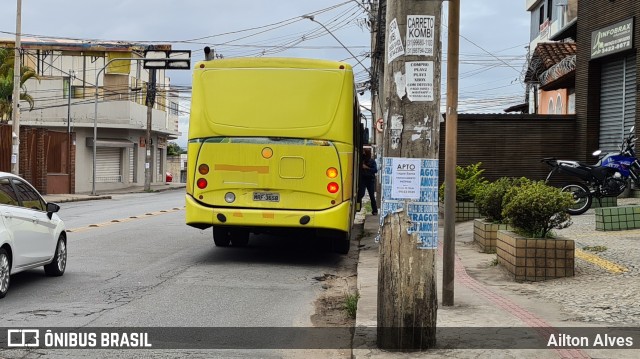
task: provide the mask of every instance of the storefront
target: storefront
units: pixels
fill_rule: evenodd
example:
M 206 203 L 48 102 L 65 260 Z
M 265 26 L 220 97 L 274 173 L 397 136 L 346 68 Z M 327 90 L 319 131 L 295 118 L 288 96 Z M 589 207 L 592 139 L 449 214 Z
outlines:
M 601 85 L 600 100 L 599 148 L 606 152 L 615 151 L 630 128 L 635 124 L 636 102 L 636 54 L 632 50 L 633 26 L 633 18 L 631 18 L 592 32 L 591 41 L 591 56 L 590 61 L 600 63 L 600 81 Z
M 593 162 L 592 152 L 597 149 L 605 151 L 615 151 L 619 146 L 626 132 L 635 124 L 639 114 L 638 97 L 638 62 L 637 49 L 638 29 L 635 18 L 640 12 L 634 0 L 618 0 L 614 2 L 599 2 L 581 0 L 578 4 L 577 39 L 578 48 L 576 72 L 576 109 L 577 123 L 575 143 L 583 161 Z

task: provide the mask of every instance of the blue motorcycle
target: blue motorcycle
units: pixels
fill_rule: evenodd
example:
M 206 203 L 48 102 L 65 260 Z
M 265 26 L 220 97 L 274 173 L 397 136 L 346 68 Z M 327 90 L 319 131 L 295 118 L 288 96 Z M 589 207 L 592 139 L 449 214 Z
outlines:
M 619 152 L 609 153 L 601 157 L 595 165 L 589 165 L 577 161 L 559 160 L 552 158 L 546 158 L 541 160 L 553 168 L 546 178 L 547 182 L 554 173 L 563 173 L 579 179 L 583 182 L 573 182 L 563 186 L 562 191 L 572 193 L 575 202 L 568 212 L 573 215 L 578 215 L 584 213 L 591 207 L 593 198 L 600 199 L 604 197 L 615 197 L 619 195 L 626 189 L 630 177 L 634 182 L 636 187 L 640 189 L 640 163 L 636 157 L 634 149 L 636 139 L 634 125 L 622 143 Z M 601 156 L 601 150 L 593 152 L 593 156 Z

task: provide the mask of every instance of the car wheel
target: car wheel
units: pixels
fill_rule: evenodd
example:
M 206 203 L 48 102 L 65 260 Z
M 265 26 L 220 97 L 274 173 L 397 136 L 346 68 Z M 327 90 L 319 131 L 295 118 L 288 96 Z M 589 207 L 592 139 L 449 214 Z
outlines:
M 213 239 L 216 246 L 221 247 L 228 247 L 231 241 L 231 232 L 228 228 L 224 227 L 213 227 Z
M 0 249 L 0 298 L 4 298 L 8 292 L 10 281 L 10 262 L 8 254 L 5 249 Z
M 67 258 L 67 249 L 66 244 L 62 235 L 61 235 L 58 240 L 54 257 L 51 263 L 44 266 L 45 273 L 50 276 L 61 276 L 65 273 Z

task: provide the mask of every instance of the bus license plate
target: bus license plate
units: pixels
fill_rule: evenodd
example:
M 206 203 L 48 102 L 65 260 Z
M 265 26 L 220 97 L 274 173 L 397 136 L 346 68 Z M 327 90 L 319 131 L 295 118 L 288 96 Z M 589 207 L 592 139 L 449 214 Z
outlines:
M 280 197 L 279 193 L 267 192 L 254 192 L 253 195 L 253 200 L 256 201 L 278 202 L 279 202 L 280 198 Z

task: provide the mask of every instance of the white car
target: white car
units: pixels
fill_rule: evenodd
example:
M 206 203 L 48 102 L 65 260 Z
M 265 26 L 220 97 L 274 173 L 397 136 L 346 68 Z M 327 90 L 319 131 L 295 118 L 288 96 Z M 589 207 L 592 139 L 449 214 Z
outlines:
M 64 223 L 56 213 L 60 208 L 56 203 L 47 203 L 35 189 L 27 182 L 18 176 L 0 171 L 0 298 L 4 297 L 8 292 L 10 281 L 10 275 L 40 266 L 44 266 L 45 274 L 52 276 L 60 276 L 64 274 L 67 258 L 67 241 Z

